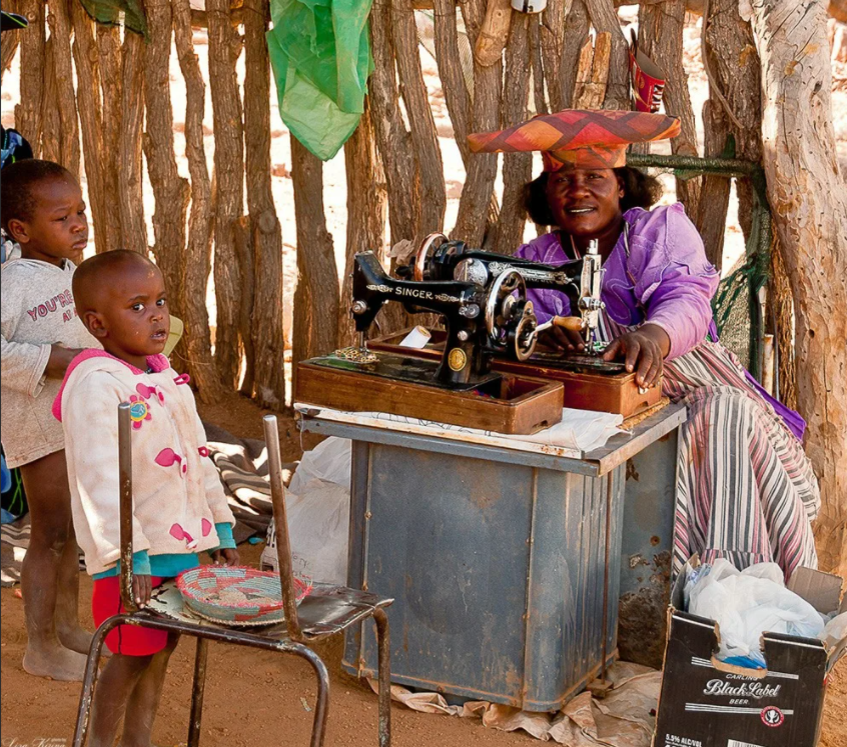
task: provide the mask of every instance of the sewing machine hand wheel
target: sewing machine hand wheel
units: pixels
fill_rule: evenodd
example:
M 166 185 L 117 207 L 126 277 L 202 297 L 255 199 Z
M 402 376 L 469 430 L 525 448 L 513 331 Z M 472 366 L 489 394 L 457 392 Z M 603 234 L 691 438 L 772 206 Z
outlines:
M 422 242 L 415 255 L 414 268 L 414 280 L 420 282 L 425 280 L 425 268 L 431 252 L 433 250 L 448 240 L 446 236 L 439 232 L 435 232 L 428 235 Z
M 486 330 L 492 343 L 500 348 L 512 341 L 516 357 L 521 360 L 528 358 L 534 347 L 534 342 L 528 346 L 520 341 L 533 333 L 525 328 L 534 322 L 531 306 L 527 300 L 525 280 L 516 269 L 510 268 L 499 275 L 490 286 L 485 305 L 485 317 Z M 517 314 L 522 317 L 515 324 Z

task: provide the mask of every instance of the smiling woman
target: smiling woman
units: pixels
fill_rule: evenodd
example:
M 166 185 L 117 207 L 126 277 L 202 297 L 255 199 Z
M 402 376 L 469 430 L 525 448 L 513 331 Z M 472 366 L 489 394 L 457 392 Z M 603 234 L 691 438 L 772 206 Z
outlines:
M 710 304 L 720 277 L 706 259 L 702 240 L 680 204 L 648 210 L 660 195 L 656 182 L 624 164 L 626 144 L 671 137 L 678 131 L 678 122 L 666 116 L 635 112 L 571 110 L 539 117 L 505 131 L 469 136 L 472 151 L 543 151 L 544 173 L 525 187 L 526 209 L 536 222 L 555 229 L 516 250 L 519 257 L 555 265 L 580 258 L 591 241 L 597 240 L 605 271 L 601 297 L 605 305 L 594 342 L 605 343 L 604 360 L 622 359 L 640 387 L 660 385 L 667 398 L 688 405 L 688 419 L 680 435 L 674 555 L 675 572 L 697 551 L 705 562 L 727 556 L 739 569 L 760 561 L 776 561 L 788 577 L 797 565 L 817 567 L 811 523 L 821 505 L 818 484 L 801 444 L 805 424 L 801 417 L 771 398 L 718 340 Z M 530 290 L 539 321 L 571 314 L 568 297 L 553 290 Z M 545 342 L 566 354 L 584 347 L 578 335 L 553 326 Z

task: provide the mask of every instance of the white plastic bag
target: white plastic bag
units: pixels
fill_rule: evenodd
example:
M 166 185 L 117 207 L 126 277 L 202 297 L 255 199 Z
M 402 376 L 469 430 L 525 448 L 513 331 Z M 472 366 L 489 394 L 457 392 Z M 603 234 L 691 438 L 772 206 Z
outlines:
M 844 640 L 847 636 L 847 611 L 835 616 L 828 621 L 820 637 L 824 644 L 828 649 Z
M 313 450 L 305 453 L 286 492 L 286 505 L 294 573 L 310 578 L 315 583 L 346 584 L 350 495 L 349 489 L 351 466 L 351 443 L 348 439 L 328 438 Z M 267 533 L 267 545 L 262 554 L 262 566 L 277 570 L 275 526 L 272 521 Z
M 715 560 L 710 573 L 701 575 L 690 591 L 689 612 L 718 621 L 721 641 L 718 658 L 724 660 L 737 657 L 749 659 L 764 668 L 766 664 L 760 648 L 761 634 L 768 632 L 815 638 L 821 634 L 824 626 L 822 617 L 810 604 L 784 586 L 782 572 L 775 563 L 756 564 L 740 572 L 725 559 Z

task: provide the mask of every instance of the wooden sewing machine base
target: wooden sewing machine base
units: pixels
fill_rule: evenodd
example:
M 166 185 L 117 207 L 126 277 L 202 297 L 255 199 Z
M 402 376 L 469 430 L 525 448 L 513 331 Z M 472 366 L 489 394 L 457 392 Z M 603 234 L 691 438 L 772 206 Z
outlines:
M 661 382 L 642 393 L 635 382 L 635 373 L 592 373 L 585 369 L 569 370 L 575 367 L 564 359 L 560 361 L 553 356 L 541 354 L 523 362 L 496 356 L 492 362 L 492 371 L 522 377 L 530 377 L 551 382 L 560 382 L 564 387 L 563 407 L 620 414 L 628 418 L 655 406 L 662 398 Z M 422 349 L 402 348 L 399 343 L 408 335 L 408 330 L 402 333 L 368 341 L 369 350 L 436 361 L 441 359 L 443 349 L 444 333 L 438 330 L 431 331 L 432 337 L 428 345 Z
M 560 383 L 535 379 L 525 375 L 497 374 L 484 379 L 474 387 L 458 390 L 420 382 L 428 376 L 432 382 L 441 357 L 434 361 L 423 357 L 399 356 L 379 353 L 377 363 L 342 361 L 332 356 L 315 358 L 298 363 L 294 396 L 295 402 L 354 412 L 382 412 L 507 434 L 532 434 L 560 422 L 563 408 L 563 388 Z M 404 379 L 403 370 L 408 369 L 409 377 Z

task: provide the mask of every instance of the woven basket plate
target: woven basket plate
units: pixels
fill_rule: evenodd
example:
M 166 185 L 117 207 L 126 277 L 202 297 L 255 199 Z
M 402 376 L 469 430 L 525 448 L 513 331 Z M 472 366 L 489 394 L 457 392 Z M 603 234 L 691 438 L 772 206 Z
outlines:
M 279 575 L 273 572 L 260 571 L 249 567 L 205 565 L 184 572 L 177 577 L 177 585 L 185 603 L 193 612 L 209 620 L 235 626 L 271 624 L 283 621 L 284 614 Z M 308 594 L 313 586 L 297 578 L 293 578 L 298 605 Z

